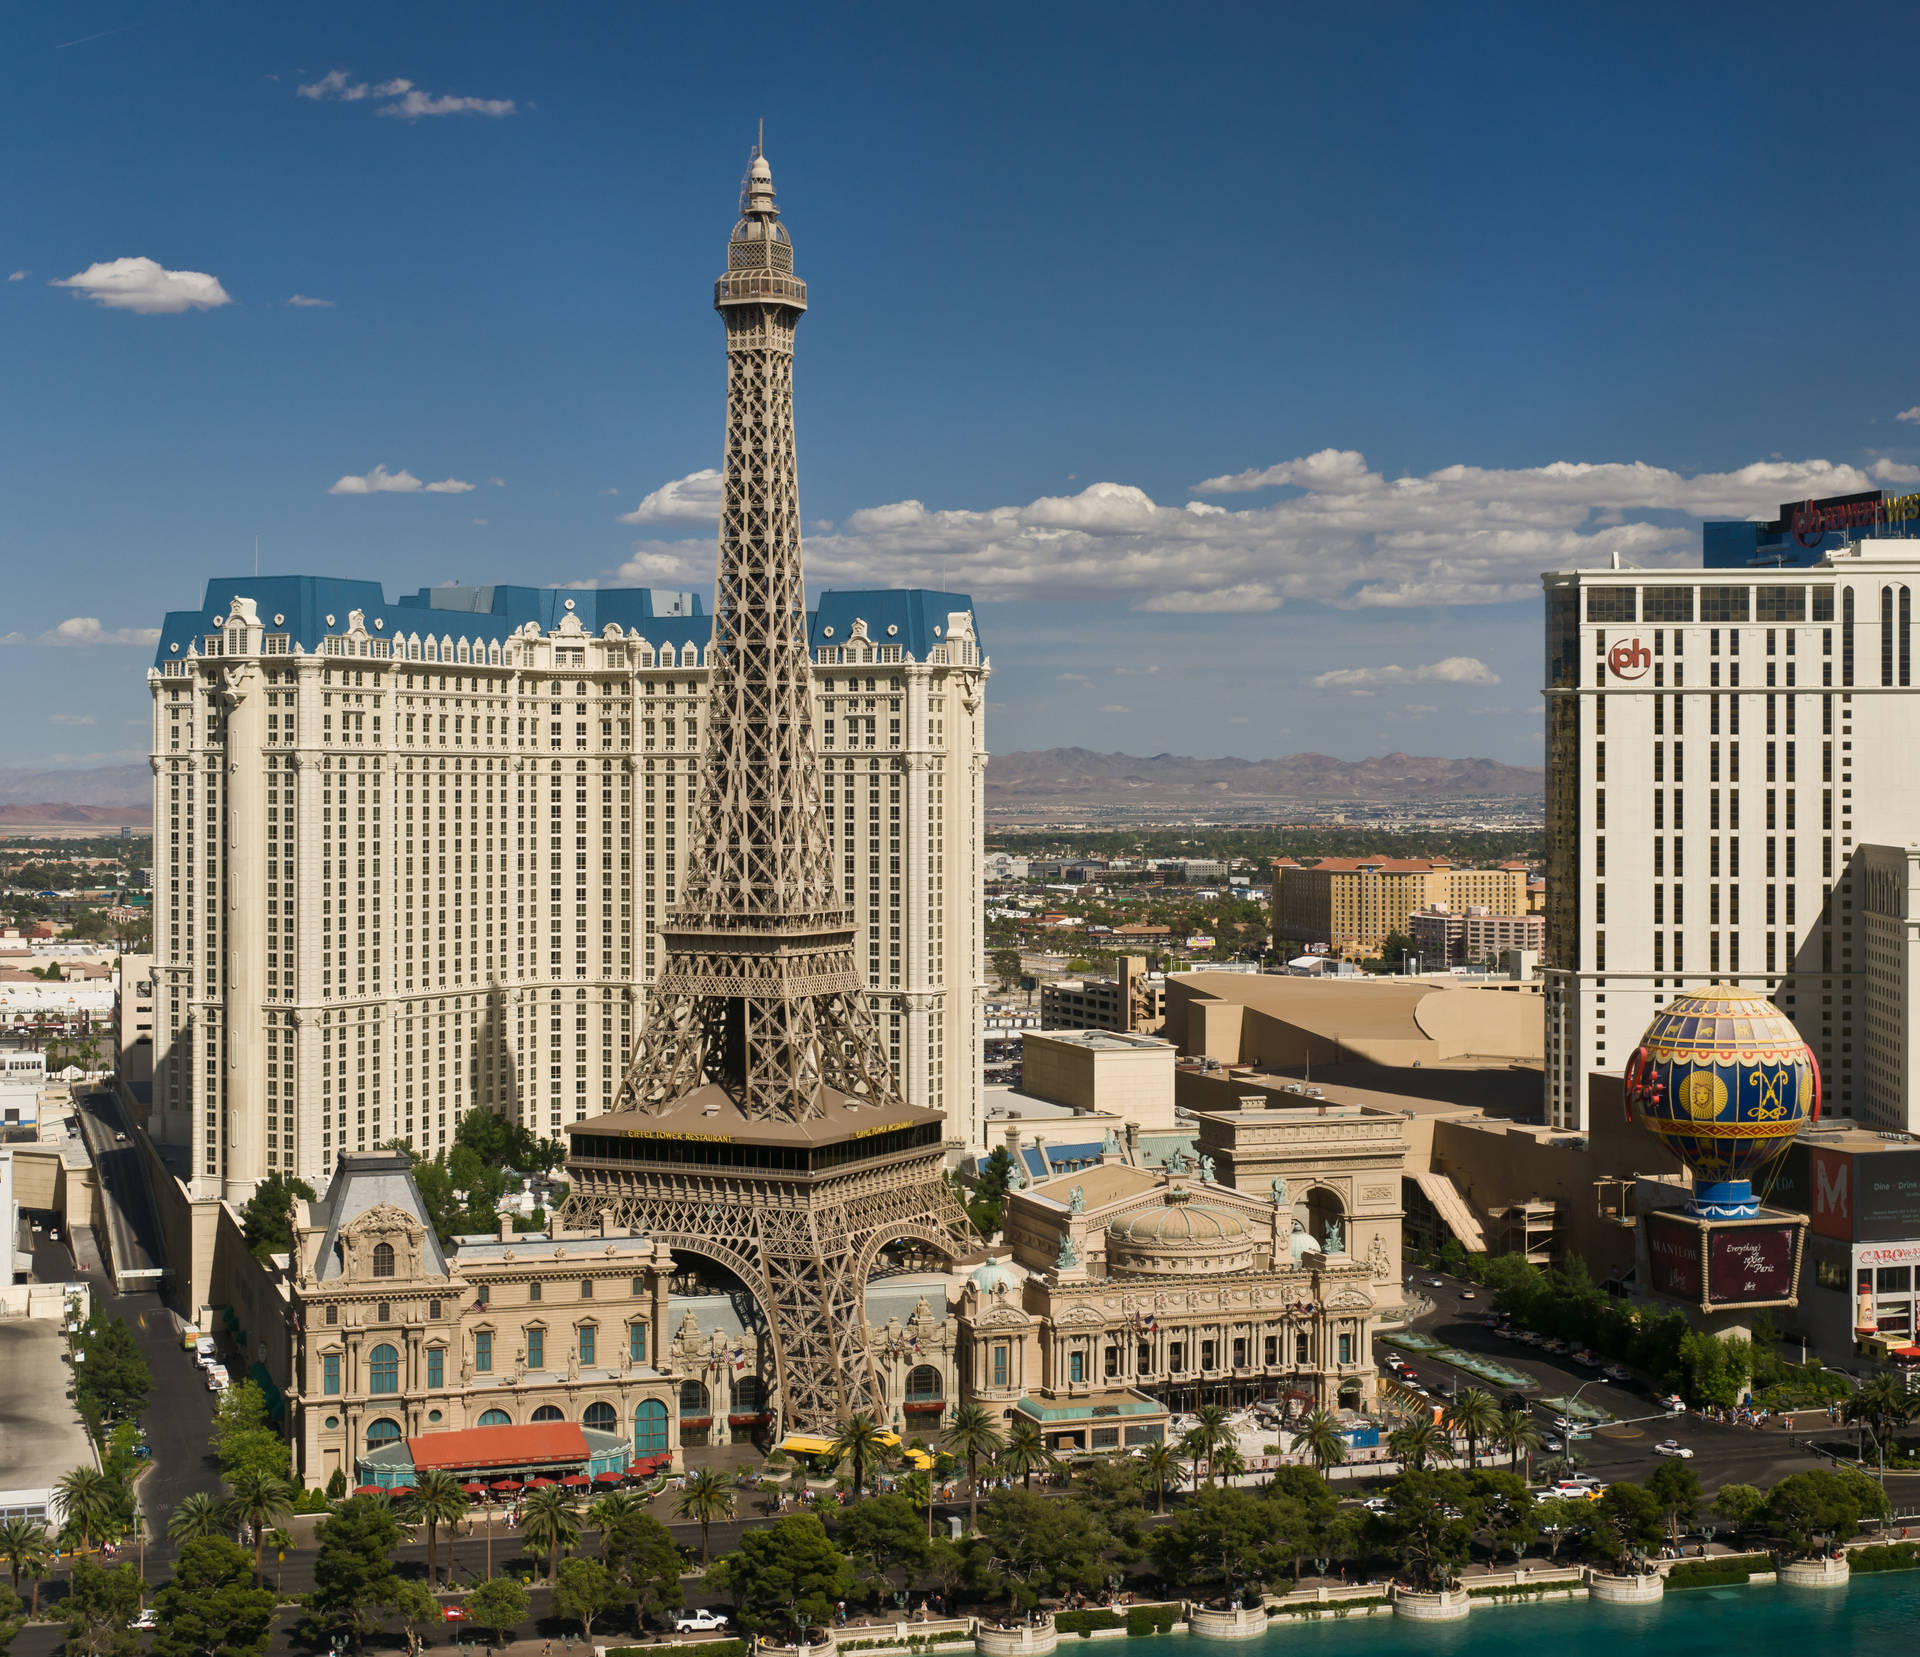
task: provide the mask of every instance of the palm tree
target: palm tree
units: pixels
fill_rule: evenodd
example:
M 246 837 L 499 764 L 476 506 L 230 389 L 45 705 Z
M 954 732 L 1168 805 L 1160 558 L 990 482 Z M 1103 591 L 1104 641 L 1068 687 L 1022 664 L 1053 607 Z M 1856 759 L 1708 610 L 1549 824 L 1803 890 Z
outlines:
M 0 1523 L 0 1561 L 5 1563 L 11 1575 L 12 1586 L 16 1593 L 22 1573 L 35 1561 L 45 1562 L 51 1547 L 51 1540 L 44 1526 L 27 1518 L 15 1516 Z
M 283 1580 L 285 1555 L 295 1547 L 295 1539 L 291 1533 L 283 1529 L 275 1529 L 270 1531 L 266 1539 L 267 1546 L 275 1550 L 277 1563 L 276 1578 L 276 1597 L 280 1594 Z
M 81 1552 L 90 1551 L 93 1538 L 101 1533 L 120 1509 L 122 1498 L 116 1482 L 103 1472 L 91 1467 L 83 1466 L 71 1470 L 58 1481 L 55 1487 L 61 1511 L 67 1524 L 78 1530 Z
M 869 1472 L 891 1458 L 893 1452 L 892 1435 L 866 1411 L 856 1411 L 839 1424 L 830 1449 L 836 1465 L 850 1464 L 853 1496 L 856 1500 L 863 1494 Z
M 1446 1424 L 1451 1431 L 1466 1438 L 1468 1468 L 1476 1466 L 1479 1443 L 1497 1429 L 1500 1413 L 1493 1397 L 1482 1388 L 1468 1387 L 1461 1390 L 1445 1409 Z
M 1156 1514 L 1164 1515 L 1166 1490 L 1169 1484 L 1177 1484 L 1184 1476 L 1175 1448 L 1162 1439 L 1147 1446 L 1141 1454 L 1142 1465 L 1156 1492 Z
M 430 1588 L 437 1582 L 437 1534 L 440 1526 L 454 1527 L 467 1512 L 470 1503 L 459 1478 L 447 1469 L 428 1469 L 418 1473 L 408 1499 L 410 1517 L 427 1528 L 428 1584 Z
M 630 1513 L 643 1510 L 644 1503 L 638 1492 L 613 1489 L 598 1496 L 589 1505 L 586 1517 L 587 1523 L 600 1537 L 601 1563 L 606 1564 L 613 1531 L 620 1520 Z
M 1914 1417 L 1914 1403 L 1905 1390 L 1904 1380 L 1883 1372 L 1875 1376 L 1855 1391 L 1846 1403 L 1844 1413 L 1848 1422 L 1864 1424 L 1876 1443 L 1882 1463 L 1894 1429 Z
M 557 1571 L 558 1554 L 563 1547 L 571 1548 L 578 1540 L 577 1510 L 569 1494 L 561 1486 L 554 1485 L 537 1489 L 522 1502 L 520 1511 L 522 1528 L 530 1544 L 548 1553 L 548 1576 L 551 1581 Z
M 255 1552 L 255 1586 L 260 1587 L 263 1581 L 265 1537 L 267 1530 L 282 1525 L 293 1513 L 293 1491 L 288 1483 L 276 1475 L 253 1469 L 243 1469 L 232 1476 L 229 1485 L 232 1496 L 228 1511 L 233 1521 L 245 1526 L 252 1532 Z
M 1509 1451 L 1511 1467 L 1517 1465 L 1522 1455 L 1526 1457 L 1527 1473 L 1531 1475 L 1533 1454 L 1544 1445 L 1544 1438 L 1530 1411 L 1519 1408 L 1511 1408 L 1501 1412 L 1496 1429 L 1497 1441 Z
M 1214 1482 L 1217 1451 L 1232 1440 L 1226 1411 L 1218 1405 L 1205 1405 L 1195 1412 L 1193 1434 L 1203 1449 L 1209 1485 Z
M 997 1458 L 997 1465 L 1022 1478 L 1024 1488 L 1031 1490 L 1031 1474 L 1036 1470 L 1052 1468 L 1058 1464 L 1058 1455 L 1046 1443 L 1044 1434 L 1037 1423 L 1024 1417 L 1016 1417 L 1008 1429 L 1006 1445 Z
M 924 1469 L 916 1469 L 901 1482 L 901 1492 L 913 1505 L 923 1507 L 926 1512 L 929 1540 L 933 1537 L 934 1500 L 932 1473 Z
M 1246 1461 L 1236 1444 L 1229 1443 L 1218 1451 L 1214 1459 L 1214 1471 L 1222 1478 L 1230 1482 L 1233 1478 L 1246 1473 Z
M 735 1507 L 735 1491 L 715 1469 L 703 1467 L 691 1473 L 675 1505 L 675 1516 L 697 1522 L 701 1531 L 701 1563 L 704 1571 L 710 1561 L 709 1526 L 716 1519 L 732 1517 Z
M 969 1499 L 969 1531 L 977 1528 L 978 1500 L 978 1464 L 983 1457 L 990 1457 L 1003 1448 L 1005 1441 L 991 1414 L 977 1403 L 964 1403 L 955 1408 L 950 1421 L 942 1436 L 943 1443 L 949 1451 L 964 1458 L 968 1469 Z
M 194 1491 L 185 1497 L 168 1520 L 166 1533 L 170 1540 L 181 1543 L 227 1533 L 229 1522 L 227 1504 L 207 1491 Z
M 1449 1459 L 1452 1452 L 1451 1438 L 1446 1430 L 1430 1419 L 1421 1418 L 1410 1422 L 1390 1433 L 1388 1442 L 1391 1453 L 1407 1470 L 1424 1470 L 1429 1462 Z
M 38 1615 L 38 1596 L 40 1583 L 52 1568 L 50 1555 L 42 1555 L 29 1560 L 23 1569 L 32 1584 L 29 1618 L 37 1620 Z
M 1348 1440 L 1341 1430 L 1337 1415 L 1323 1407 L 1316 1407 L 1305 1415 L 1295 1433 L 1295 1442 L 1307 1451 L 1317 1471 L 1324 1475 L 1328 1467 L 1346 1461 L 1348 1452 Z

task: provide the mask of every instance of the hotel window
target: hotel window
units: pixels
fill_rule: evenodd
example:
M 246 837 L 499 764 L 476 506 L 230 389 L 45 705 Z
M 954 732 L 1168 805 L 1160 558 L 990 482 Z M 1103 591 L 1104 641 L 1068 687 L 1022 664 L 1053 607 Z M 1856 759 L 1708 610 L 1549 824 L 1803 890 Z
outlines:
M 375 1394 L 392 1394 L 399 1390 L 398 1374 L 399 1368 L 397 1348 L 387 1343 L 381 1343 L 373 1348 L 369 1355 L 369 1392 Z
M 594 1291 L 593 1279 L 581 1280 L 580 1289 L 580 1299 L 593 1299 Z
M 372 1275 L 376 1278 L 392 1278 L 395 1272 L 395 1252 L 391 1244 L 381 1242 L 374 1247 L 372 1257 Z
M 476 1287 L 475 1294 L 475 1307 L 484 1308 L 490 1304 L 490 1285 L 483 1283 Z
M 441 1388 L 444 1384 L 444 1349 L 436 1346 L 427 1349 L 426 1385 L 430 1388 Z
M 1247 1360 L 1247 1342 L 1243 1339 L 1235 1339 L 1232 1344 L 1233 1368 L 1245 1368 Z
M 1310 1337 L 1305 1331 L 1296 1334 L 1296 1363 L 1300 1365 L 1307 1365 L 1310 1361 Z
M 1152 1350 L 1150 1342 L 1140 1341 L 1136 1347 L 1136 1373 L 1143 1376 L 1152 1372 Z
M 543 1297 L 543 1285 L 540 1281 L 536 1280 L 528 1283 L 528 1302 L 536 1303 L 541 1301 Z
M 1104 1374 L 1106 1379 L 1111 1380 L 1118 1378 L 1119 1368 L 1119 1349 L 1115 1346 L 1106 1346 L 1104 1350 Z
M 1003 1388 L 1009 1385 L 1009 1347 L 1005 1344 L 996 1344 L 992 1349 L 991 1371 L 993 1379 L 992 1384 L 997 1388 Z
M 1266 1336 L 1263 1342 L 1263 1361 L 1265 1366 L 1270 1367 L 1276 1366 L 1278 1362 L 1278 1338 L 1274 1336 Z
M 330 1352 L 322 1357 L 322 1390 L 325 1395 L 338 1395 L 340 1391 L 340 1355 Z
M 1173 1374 L 1183 1373 L 1185 1367 L 1185 1346 L 1183 1342 L 1171 1342 L 1168 1348 L 1168 1373 Z
M 647 1336 L 648 1326 L 643 1322 L 637 1322 L 629 1325 L 629 1352 L 630 1360 L 637 1363 L 646 1363 L 649 1357 Z
M 490 1373 L 493 1366 L 493 1337 L 491 1331 L 476 1331 L 474 1335 L 474 1368 L 477 1373 Z
M 1080 1383 L 1085 1381 L 1085 1353 L 1075 1350 L 1068 1355 L 1068 1378 L 1071 1383 Z
M 584 1366 L 593 1365 L 596 1361 L 597 1331 L 595 1325 L 581 1325 L 578 1330 L 578 1351 L 580 1364 Z
M 531 1328 L 526 1331 L 528 1369 L 539 1370 L 544 1369 L 544 1330 L 540 1328 Z

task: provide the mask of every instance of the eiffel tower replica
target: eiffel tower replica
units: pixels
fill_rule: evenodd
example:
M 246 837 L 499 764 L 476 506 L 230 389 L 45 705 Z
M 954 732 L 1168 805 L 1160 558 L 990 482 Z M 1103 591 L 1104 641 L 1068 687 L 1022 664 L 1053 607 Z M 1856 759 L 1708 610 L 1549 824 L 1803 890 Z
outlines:
M 853 920 L 836 896 L 816 745 L 803 582 L 792 390 L 794 332 L 807 303 L 764 157 L 755 148 L 714 303 L 725 324 L 729 376 L 724 488 L 704 756 L 682 897 L 662 928 L 663 966 L 647 997 L 641 1032 L 614 1112 L 572 1126 L 565 1224 L 594 1225 L 603 1216 L 728 1267 L 757 1295 L 769 1326 L 783 1427 L 819 1430 L 882 1403 L 865 1338 L 865 1282 L 884 1245 L 910 1239 L 951 1260 L 974 1244 L 965 1216 L 942 1175 L 944 1113 L 908 1106 L 897 1089 L 855 959 Z

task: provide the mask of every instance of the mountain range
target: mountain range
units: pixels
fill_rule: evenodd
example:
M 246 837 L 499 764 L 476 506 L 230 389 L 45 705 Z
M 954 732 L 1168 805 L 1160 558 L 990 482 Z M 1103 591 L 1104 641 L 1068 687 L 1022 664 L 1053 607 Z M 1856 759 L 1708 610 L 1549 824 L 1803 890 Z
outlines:
M 1098 753 L 1082 747 L 994 755 L 986 771 L 988 804 L 1005 804 L 1043 799 L 1136 804 L 1202 804 L 1208 802 L 1259 800 L 1368 801 L 1527 798 L 1543 795 L 1544 769 L 1514 766 L 1484 758 L 1451 759 L 1394 753 L 1350 762 L 1311 752 L 1273 759 L 1199 758 L 1164 753 L 1149 757 Z

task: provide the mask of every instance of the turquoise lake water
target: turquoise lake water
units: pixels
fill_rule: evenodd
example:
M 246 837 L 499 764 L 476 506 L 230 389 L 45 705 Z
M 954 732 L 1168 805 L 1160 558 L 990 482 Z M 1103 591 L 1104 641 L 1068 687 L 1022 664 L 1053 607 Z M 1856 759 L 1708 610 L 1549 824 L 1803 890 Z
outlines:
M 1704 1653 L 1737 1653 L 1742 1657 L 1832 1657 L 1838 1653 L 1875 1653 L 1882 1657 L 1908 1657 L 1920 1642 L 1920 1571 L 1857 1578 L 1845 1591 L 1807 1591 L 1768 1585 L 1678 1591 L 1647 1607 L 1599 1605 L 1583 1601 L 1477 1608 L 1463 1622 L 1425 1625 L 1386 1616 L 1277 1623 L 1265 1639 L 1240 1643 L 1197 1641 L 1185 1635 L 1088 1644 L 1089 1649 L 1135 1657 L 1196 1657 L 1197 1653 L 1262 1657 L 1432 1657 L 1514 1657 L 1514 1652 L 1550 1652 L 1553 1657 L 1696 1657 Z M 1069 1655 L 1079 1642 L 1062 1638 L 1060 1652 Z

